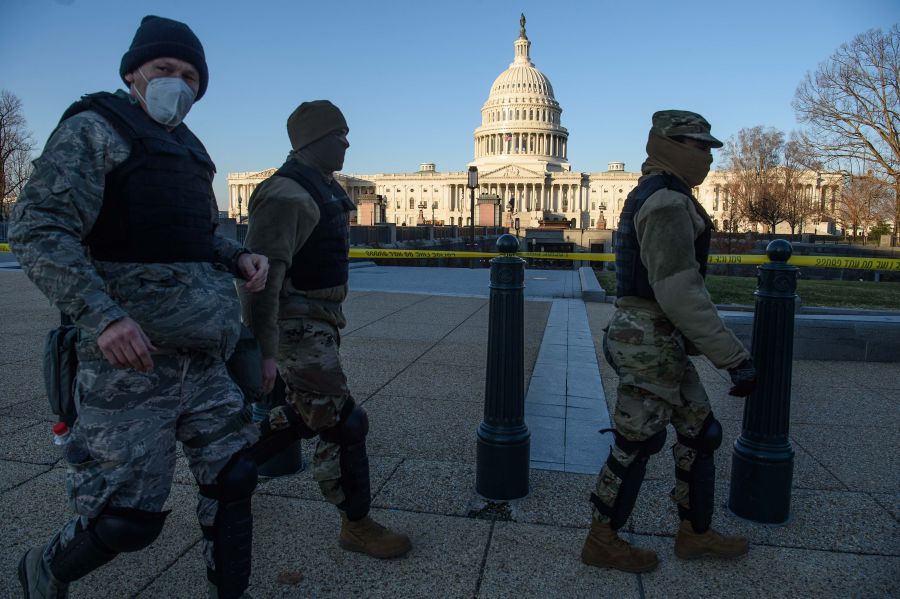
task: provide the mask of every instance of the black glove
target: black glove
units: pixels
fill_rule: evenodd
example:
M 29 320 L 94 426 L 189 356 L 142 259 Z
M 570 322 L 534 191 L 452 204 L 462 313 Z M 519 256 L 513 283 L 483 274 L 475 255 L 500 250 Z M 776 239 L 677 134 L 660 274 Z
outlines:
M 749 396 L 756 386 L 756 370 L 751 358 L 747 358 L 737 366 L 728 370 L 734 387 L 729 390 L 729 395 L 740 397 L 744 397 Z

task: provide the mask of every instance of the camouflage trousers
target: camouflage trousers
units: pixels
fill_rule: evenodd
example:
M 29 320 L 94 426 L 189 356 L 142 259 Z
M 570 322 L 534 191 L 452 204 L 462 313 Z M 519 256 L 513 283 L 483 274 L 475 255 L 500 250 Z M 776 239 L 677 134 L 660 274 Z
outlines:
M 176 460 L 176 440 L 183 442 L 184 455 L 198 484 L 214 484 L 220 471 L 237 451 L 255 442 L 259 430 L 251 423 L 217 438 L 217 432 L 245 410 L 243 394 L 229 376 L 223 359 L 204 353 L 187 351 L 153 355 L 154 369 L 149 373 L 113 368 L 106 360 L 86 359 L 79 363 L 76 394 L 80 409 L 66 451 L 68 464 L 67 489 L 70 504 L 77 516 L 65 525 L 48 545 L 45 556 L 48 561 L 73 538 L 79 522 L 83 528 L 107 506 L 161 512 L 172 487 Z M 197 512 L 201 526 L 213 526 L 219 502 L 199 494 Z M 212 543 L 203 539 L 203 552 L 208 566 L 214 570 Z M 195 447 L 191 440 L 209 435 L 213 440 Z
M 604 338 L 604 353 L 619 376 L 614 421 L 616 431 L 630 441 L 643 441 L 662 431 L 671 423 L 679 434 L 688 437 L 696 437 L 711 410 L 708 397 L 699 379 L 699 375 L 687 355 L 683 336 L 664 315 L 649 311 L 619 308 L 612 316 Z M 606 505 L 613 506 L 622 482 L 605 463 L 598 477 L 595 493 Z M 671 447 L 676 467 L 689 471 L 697 452 L 677 442 Z M 689 488 L 686 482 L 676 479 L 670 498 L 688 508 Z M 613 444 L 611 449 L 612 457 L 626 468 L 636 457 Z M 594 519 L 606 521 L 607 517 L 593 508 Z
M 298 413 L 308 427 L 317 432 L 333 428 L 338 424 L 341 411 L 351 396 L 341 364 L 339 353 L 340 339 L 338 329 L 326 322 L 314 319 L 296 318 L 279 321 L 279 343 L 277 361 L 279 372 L 286 384 L 286 405 L 273 408 L 269 415 L 269 423 L 273 431 L 289 427 L 289 420 L 282 410 L 293 409 Z M 340 484 L 340 445 L 317 438 L 313 461 L 313 475 L 327 501 L 336 505 L 344 502 L 345 496 Z

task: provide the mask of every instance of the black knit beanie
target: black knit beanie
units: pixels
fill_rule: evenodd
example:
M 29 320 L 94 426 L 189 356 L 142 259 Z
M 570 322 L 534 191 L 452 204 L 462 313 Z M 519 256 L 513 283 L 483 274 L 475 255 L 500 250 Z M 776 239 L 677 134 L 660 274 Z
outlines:
M 135 70 L 143 64 L 156 58 L 169 57 L 183 60 L 194 66 L 199 74 L 199 88 L 195 101 L 199 100 L 206 92 L 208 81 L 208 70 L 202 45 L 196 36 L 186 24 L 171 19 L 150 15 L 143 18 L 129 49 L 122 58 L 120 69 L 120 75 L 127 85 L 125 75 Z
M 346 120 L 340 109 L 327 100 L 315 100 L 300 104 L 289 117 L 287 121 L 287 129 L 292 148 L 296 150 L 302 148 L 334 131 L 347 128 Z

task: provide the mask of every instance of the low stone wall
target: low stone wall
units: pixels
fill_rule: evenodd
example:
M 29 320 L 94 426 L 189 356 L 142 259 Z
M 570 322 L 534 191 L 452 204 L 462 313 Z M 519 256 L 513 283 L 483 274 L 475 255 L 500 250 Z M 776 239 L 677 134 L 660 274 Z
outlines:
M 900 315 L 845 314 L 799 314 L 795 316 L 793 359 L 883 362 L 900 362 Z M 752 341 L 753 311 L 720 311 L 724 321 L 749 349 Z
M 605 302 L 607 297 L 605 291 L 599 283 L 593 269 L 589 266 L 579 267 L 579 276 L 581 284 L 583 302 Z
M 887 311 L 861 310 L 857 311 L 831 308 L 803 308 L 797 307 L 804 312 L 795 315 L 793 359 L 881 362 L 900 362 L 900 313 Z M 754 312 L 752 306 L 719 306 L 719 312 L 726 324 L 748 348 L 752 347 L 752 337 Z M 595 301 L 615 302 L 615 296 L 608 296 L 600 286 L 591 267 L 581 267 L 579 271 L 582 287 L 582 298 L 584 302 Z

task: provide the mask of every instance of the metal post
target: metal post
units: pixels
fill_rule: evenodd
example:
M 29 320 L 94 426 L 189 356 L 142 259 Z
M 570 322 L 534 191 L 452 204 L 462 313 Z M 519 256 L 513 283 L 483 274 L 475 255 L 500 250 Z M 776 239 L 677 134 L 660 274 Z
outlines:
M 474 188 L 470 188 L 471 210 L 471 237 L 472 251 L 476 251 L 475 248 L 475 205 Z
M 505 234 L 497 240 L 497 250 L 504 255 L 491 259 L 488 347 L 485 392 L 484 418 L 477 431 L 476 476 L 476 491 L 485 498 L 497 500 L 515 499 L 527 495 L 529 488 L 530 434 L 524 419 L 524 259 L 511 255 L 518 251 L 519 242 L 513 235 Z
M 734 442 L 729 505 L 731 511 L 742 518 L 767 523 L 783 523 L 789 519 L 794 452 L 788 437 L 790 405 L 795 304 L 798 268 L 786 265 L 792 253 L 791 243 L 777 238 L 768 244 L 766 252 L 771 262 L 758 267 L 758 279 L 752 341 L 752 356 L 758 372 L 756 390 L 746 399 L 741 436 Z
M 475 190 L 478 186 L 478 170 L 476 166 L 470 166 L 467 173 L 467 186 L 470 190 L 471 212 L 471 251 L 475 251 L 475 196 L 474 194 Z M 474 257 L 470 262 L 470 267 L 474 267 L 475 263 Z

